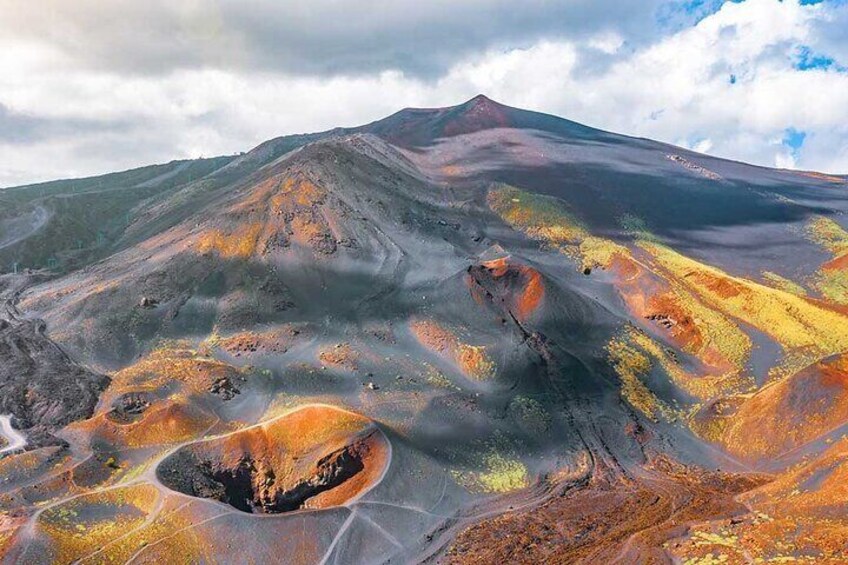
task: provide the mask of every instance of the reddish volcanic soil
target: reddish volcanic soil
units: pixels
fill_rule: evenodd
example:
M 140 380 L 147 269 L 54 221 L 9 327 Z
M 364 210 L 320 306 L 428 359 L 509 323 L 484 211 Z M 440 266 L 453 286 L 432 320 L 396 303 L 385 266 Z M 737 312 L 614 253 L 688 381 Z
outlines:
M 706 471 L 695 468 L 688 468 L 661 456 L 647 466 L 639 476 L 612 478 L 594 477 L 585 484 L 571 485 L 562 492 L 552 486 L 553 494 L 537 507 L 506 512 L 500 516 L 480 522 L 462 532 L 447 551 L 443 562 L 456 564 L 489 563 L 666 563 L 670 561 L 662 545 L 684 533 L 692 522 L 732 517 L 747 512 L 747 508 L 734 499 L 737 495 L 766 482 L 769 478 Z
M 475 300 L 482 304 L 493 302 L 508 312 L 521 322 L 527 321 L 542 305 L 545 294 L 545 285 L 541 273 L 529 266 L 511 262 L 505 258 L 483 262 L 468 269 L 467 283 Z

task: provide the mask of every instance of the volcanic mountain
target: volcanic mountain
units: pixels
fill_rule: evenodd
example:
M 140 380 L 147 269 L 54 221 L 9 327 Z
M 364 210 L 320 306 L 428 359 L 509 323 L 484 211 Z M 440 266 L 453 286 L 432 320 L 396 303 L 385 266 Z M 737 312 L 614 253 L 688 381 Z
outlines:
M 3 412 L 26 438 L 25 447 L 0 448 L 0 552 L 8 562 L 287 562 L 310 563 L 411 562 L 761 562 L 795 560 L 848 561 L 848 491 L 844 488 L 848 438 L 848 178 L 839 176 L 763 168 L 702 155 L 671 145 L 604 132 L 557 117 L 516 109 L 479 96 L 457 107 L 404 110 L 366 126 L 272 139 L 239 156 L 176 162 L 98 177 L 0 190 L 0 288 L 5 304 L 0 321 L 0 387 Z

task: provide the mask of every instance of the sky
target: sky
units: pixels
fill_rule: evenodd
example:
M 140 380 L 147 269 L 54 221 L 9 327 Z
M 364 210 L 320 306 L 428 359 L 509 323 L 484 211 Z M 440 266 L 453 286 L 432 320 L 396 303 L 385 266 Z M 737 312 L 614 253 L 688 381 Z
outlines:
M 848 0 L 521 0 L 520 5 L 512 0 L 197 0 L 0 0 L 0 187 L 116 171 L 152 163 L 241 152 L 275 136 L 365 124 L 404 108 L 456 105 L 480 93 L 508 105 L 554 114 L 602 129 L 669 142 L 709 154 L 769 166 L 848 174 Z

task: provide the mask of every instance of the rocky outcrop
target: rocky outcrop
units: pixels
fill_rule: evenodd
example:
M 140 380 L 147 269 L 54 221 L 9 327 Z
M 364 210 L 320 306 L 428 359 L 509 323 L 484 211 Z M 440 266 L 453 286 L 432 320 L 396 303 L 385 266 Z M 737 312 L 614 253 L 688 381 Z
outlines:
M 42 320 L 22 317 L 15 306 L 18 294 L 29 282 L 29 277 L 24 275 L 7 275 L 0 278 L 0 351 L 0 413 L 13 414 L 17 427 L 26 432 L 29 447 L 61 443 L 52 432 L 74 421 L 89 417 L 93 413 L 100 395 L 110 382 L 108 377 L 97 374 L 77 364 L 56 344 L 45 335 L 45 324 Z
M 113 408 L 107 415 L 108 418 L 118 423 L 130 423 L 139 419 L 141 415 L 149 408 L 152 400 L 150 395 L 144 392 L 131 392 L 121 395 L 113 404 Z

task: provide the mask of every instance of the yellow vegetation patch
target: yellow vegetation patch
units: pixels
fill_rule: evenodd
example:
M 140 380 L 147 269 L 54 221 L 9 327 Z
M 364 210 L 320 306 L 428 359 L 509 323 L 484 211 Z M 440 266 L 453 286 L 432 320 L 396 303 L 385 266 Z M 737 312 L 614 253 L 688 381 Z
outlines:
M 821 293 L 823 297 L 839 304 L 848 304 L 848 268 L 837 270 L 820 270 L 813 283 L 816 289 Z
M 674 284 L 673 291 L 680 306 L 690 314 L 703 339 L 699 347 L 688 352 L 701 357 L 707 364 L 715 364 L 711 350 L 715 351 L 720 358 L 728 362 L 737 372 L 741 371 L 750 353 L 752 346 L 750 338 L 737 325 L 716 309 L 708 307 L 678 284 Z
M 700 413 L 695 413 L 689 418 L 688 423 L 690 428 L 696 435 L 705 440 L 716 443 L 722 443 L 725 438 L 726 431 L 732 420 L 732 415 L 726 414 L 745 400 L 744 395 L 718 399 L 712 403 L 705 406 Z
M 720 565 L 728 563 L 728 555 L 722 553 L 715 555 L 712 552 L 702 557 L 687 559 L 683 561 L 683 565 Z
M 488 205 L 512 226 L 520 229 L 532 237 L 548 241 L 553 244 L 576 244 L 586 238 L 589 234 L 565 208 L 563 203 L 554 198 L 534 194 L 506 185 L 499 185 L 488 193 Z
M 632 214 L 625 214 L 618 218 L 619 224 L 635 239 L 646 241 L 660 241 L 654 234 L 650 232 L 646 223 L 642 218 Z
M 485 492 L 503 493 L 521 489 L 526 487 L 528 483 L 527 470 L 522 462 L 516 459 L 510 459 L 500 454 L 492 453 L 486 459 L 487 471 L 479 474 L 477 478 Z
M 461 390 L 457 386 L 453 384 L 451 380 L 440 371 L 428 363 L 424 362 L 423 365 L 423 378 L 431 385 L 437 388 L 456 390 Z
M 566 208 L 563 202 L 555 198 L 533 194 L 507 185 L 498 185 L 489 191 L 487 200 L 490 208 L 509 224 L 534 239 L 547 243 L 561 252 L 582 262 L 582 268 L 609 267 L 615 255 L 630 253 L 626 248 L 608 239 L 592 236 Z
M 211 384 L 222 378 L 236 378 L 241 374 L 238 369 L 226 363 L 202 356 L 193 350 L 165 348 L 155 350 L 138 362 L 118 372 L 114 377 L 109 392 L 121 393 L 126 387 L 135 390 L 153 390 L 172 381 L 178 381 L 187 385 L 196 392 L 207 392 Z
M 271 198 L 272 212 L 284 212 L 294 207 L 307 207 L 322 203 L 326 197 L 326 191 L 312 182 L 306 179 L 299 179 L 287 178 L 281 185 L 279 191 Z
M 478 472 L 452 472 L 454 479 L 466 488 L 473 492 L 495 493 L 502 494 L 526 488 L 529 483 L 527 468 L 521 461 L 512 456 L 501 453 L 494 448 L 483 456 L 483 470 Z
M 82 496 L 46 510 L 38 517 L 38 527 L 52 538 L 57 547 L 57 561 L 65 563 L 70 562 L 96 550 L 108 542 L 142 525 L 149 513 L 153 510 L 160 495 L 155 487 L 146 484 L 113 489 Z
M 848 317 L 834 311 L 824 308 L 805 298 L 728 274 L 718 269 L 688 258 L 665 246 L 648 242 L 640 242 L 640 246 L 647 250 L 661 266 L 686 285 L 698 296 L 715 309 L 748 323 L 774 338 L 784 347 L 789 357 L 784 364 L 786 369 L 796 369 L 833 354 L 848 350 Z
M 674 411 L 661 400 L 654 395 L 641 379 L 644 375 L 648 374 L 652 367 L 651 360 L 642 352 L 631 344 L 626 335 L 612 339 L 606 348 L 609 360 L 621 380 L 621 394 L 628 403 L 653 421 L 665 420 L 670 422 L 676 418 Z
M 608 268 L 616 255 L 629 255 L 629 249 L 608 239 L 594 236 L 588 236 L 579 244 L 579 251 L 582 258 L 582 268 L 588 268 L 601 267 Z
M 839 256 L 848 253 L 848 232 L 832 219 L 827 217 L 820 216 L 813 219 L 806 227 L 806 233 L 811 240 L 827 249 L 835 256 Z
M 229 234 L 217 229 L 211 229 L 203 233 L 198 240 L 196 245 L 199 253 L 215 252 L 223 259 L 244 259 L 252 257 L 256 251 L 260 235 L 263 229 L 263 225 L 257 222 L 241 224 Z
M 162 510 L 148 524 L 126 529 L 114 538 L 105 541 L 103 545 L 85 554 L 92 554 L 96 551 L 103 550 L 80 563 L 127 563 L 139 552 L 151 547 L 159 548 L 164 546 L 179 532 L 186 530 L 188 535 L 179 537 L 180 545 L 163 556 L 159 551 L 142 554 L 132 562 L 151 562 L 150 553 L 155 561 L 158 556 L 158 562 L 179 563 L 189 560 L 202 561 L 207 558 L 214 562 L 214 557 L 206 553 L 214 550 L 215 544 L 204 538 L 193 526 L 208 516 L 206 508 L 199 503 L 187 502 L 181 497 L 170 497 L 163 502 Z
M 694 545 L 722 545 L 728 547 L 735 547 L 738 541 L 737 536 L 719 533 L 703 532 L 698 532 L 693 536 L 696 540 Z
M 762 274 L 764 279 L 773 287 L 786 292 L 800 296 L 806 296 L 807 292 L 801 285 L 776 273 L 768 271 L 764 271 Z
M 752 389 L 755 383 L 751 377 L 741 377 L 738 371 L 733 371 L 720 375 L 712 375 L 694 376 L 683 370 L 678 363 L 663 346 L 644 333 L 630 327 L 626 332 L 628 339 L 652 357 L 663 369 L 675 385 L 688 394 L 702 400 L 713 398 L 717 396 Z
M 705 565 L 747 563 L 775 564 L 784 563 L 845 563 L 848 558 L 848 528 L 843 520 L 822 518 L 793 512 L 793 516 L 774 517 L 758 512 L 753 512 L 730 521 L 720 520 L 693 525 L 689 532 L 682 538 L 673 543 L 669 542 L 665 546 L 675 560 L 688 565 Z
M 832 219 L 820 216 L 812 220 L 806 227 L 806 233 L 809 238 L 829 251 L 833 257 L 833 260 L 821 266 L 812 278 L 812 286 L 826 299 L 839 304 L 848 304 L 848 232 Z
M 550 427 L 552 420 L 550 415 L 540 402 L 532 398 L 524 396 L 517 396 L 512 399 L 509 406 L 509 410 L 518 420 L 521 426 L 536 435 L 544 434 Z

